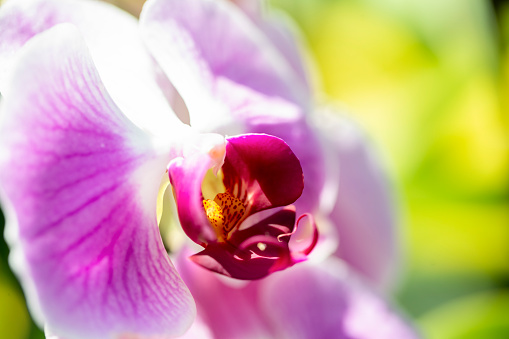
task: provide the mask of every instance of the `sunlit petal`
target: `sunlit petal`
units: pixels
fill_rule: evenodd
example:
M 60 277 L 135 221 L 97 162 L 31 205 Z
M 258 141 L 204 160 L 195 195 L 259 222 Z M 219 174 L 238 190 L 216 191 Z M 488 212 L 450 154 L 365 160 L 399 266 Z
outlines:
M 166 148 L 156 148 L 151 139 L 125 117 L 107 94 L 92 63 L 83 40 L 72 25 L 63 24 L 37 36 L 24 47 L 7 89 L 2 108 L 2 121 L 0 127 L 0 177 L 3 205 L 11 207 L 8 223 L 11 229 L 17 225 L 17 243 L 12 243 L 14 253 L 22 253 L 27 266 L 21 279 L 30 279 L 36 291 L 28 302 L 39 305 L 45 321 L 54 334 L 66 338 L 103 338 L 126 333 L 137 333 L 145 335 L 177 335 L 183 333 L 192 322 L 195 310 L 192 298 L 166 255 L 156 222 L 156 201 L 160 180 L 164 173 L 170 150 Z
M 329 217 L 338 232 L 340 241 L 336 254 L 369 280 L 379 287 L 389 287 L 396 271 L 398 264 L 397 260 L 399 248 L 396 225 L 394 201 L 387 176 L 383 169 L 381 161 L 364 134 L 352 121 L 332 115 L 322 115 L 323 122 L 320 127 L 325 141 L 324 145 L 329 147 L 329 155 L 339 161 L 339 172 L 334 162 L 329 163 L 327 187 L 337 187 L 337 191 L 329 195 L 324 204 L 331 205 Z M 328 211 L 330 206 L 323 209 Z
M 140 22 L 143 36 L 153 55 L 181 95 L 188 106 L 192 125 L 198 128 L 209 128 L 232 119 L 230 106 L 222 98 L 242 96 L 236 91 L 243 91 L 242 86 L 268 97 L 287 100 L 302 107 L 307 106 L 307 95 L 293 71 L 286 61 L 270 44 L 266 38 L 242 12 L 232 4 L 225 1 L 207 0 L 153 0 L 146 3 L 140 17 Z
M 266 280 L 262 281 L 260 286 L 262 309 L 273 326 L 277 338 L 324 338 L 341 338 L 366 339 L 375 337 L 382 339 L 413 339 L 419 337 L 411 327 L 379 297 L 367 288 L 336 260 L 330 260 L 319 265 L 299 264 L 283 272 L 269 276 Z
M 156 65 L 146 51 L 139 35 L 137 19 L 109 4 L 99 1 L 73 0 L 9 0 L 0 8 L 0 92 L 4 92 L 9 72 L 19 55 L 20 48 L 32 37 L 59 23 L 71 23 L 77 26 L 84 37 L 102 80 L 116 104 L 136 125 L 155 134 L 163 135 L 166 129 L 173 124 L 175 117 L 170 108 L 167 99 L 171 100 L 172 92 L 166 85 L 164 94 L 158 84 Z

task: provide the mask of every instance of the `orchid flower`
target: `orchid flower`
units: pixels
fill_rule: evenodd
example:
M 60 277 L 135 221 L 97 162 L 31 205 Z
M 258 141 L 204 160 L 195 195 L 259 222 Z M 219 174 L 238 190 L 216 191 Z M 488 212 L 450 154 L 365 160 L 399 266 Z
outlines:
M 178 213 L 182 226 L 189 238 L 205 247 L 203 251 L 192 257 L 193 261 L 213 271 L 239 279 L 253 279 L 262 278 L 272 272 L 286 268 L 304 259 L 309 254 L 316 243 L 318 236 L 316 227 L 313 223 L 314 235 L 308 247 L 298 252 L 291 253 L 289 245 L 290 236 L 294 233 L 297 225 L 294 206 L 289 206 L 301 195 L 303 188 L 303 177 L 299 161 L 284 142 L 280 139 L 260 134 L 251 134 L 227 139 L 224 158 L 221 171 L 223 177 L 224 189 L 214 195 L 213 199 L 203 199 L 202 187 L 206 173 L 211 167 L 200 154 L 194 157 L 178 158 L 169 164 L 169 173 L 178 207 Z M 287 206 L 259 220 L 249 222 L 249 216 L 256 217 L 259 212 L 283 206 Z
M 336 257 L 344 254 L 336 250 L 342 206 L 337 187 L 337 158 L 344 150 L 329 133 L 319 134 L 310 117 L 312 99 L 300 59 L 292 51 L 275 49 L 273 31 L 254 11 L 250 17 L 230 3 L 220 0 L 149 0 L 145 5 L 139 22 L 119 10 L 100 2 L 79 0 L 11 0 L 0 8 L 0 89 L 2 93 L 0 131 L 0 199 L 8 221 L 6 237 L 11 248 L 10 263 L 22 282 L 34 319 L 46 328 L 48 338 L 152 338 L 181 336 L 248 337 L 337 337 L 368 338 L 374 333 L 387 333 L 387 337 L 414 338 L 416 334 L 366 285 L 340 272 L 348 270 Z M 182 230 L 192 242 L 203 247 L 199 253 L 189 252 L 187 244 L 176 253 L 178 270 L 172 264 L 161 239 L 157 211 L 159 191 L 170 181 Z M 393 263 L 390 259 L 377 261 L 358 260 L 354 267 L 376 282 L 380 273 Z M 232 307 L 216 314 L 227 317 L 219 322 L 212 316 L 220 302 Z M 245 331 L 224 332 L 216 327 L 222 323 L 227 330 L 234 322 Z M 364 157 L 352 158 L 355 165 L 368 167 L 366 177 L 372 176 Z M 296 246 L 294 239 L 304 229 L 304 245 Z M 232 287 L 232 279 L 257 280 Z M 368 313 L 371 329 L 360 326 Z M 386 198 L 382 187 L 372 199 Z M 379 188 L 383 178 L 369 181 Z M 389 206 L 375 206 L 385 213 Z M 304 263 L 308 254 L 315 257 Z

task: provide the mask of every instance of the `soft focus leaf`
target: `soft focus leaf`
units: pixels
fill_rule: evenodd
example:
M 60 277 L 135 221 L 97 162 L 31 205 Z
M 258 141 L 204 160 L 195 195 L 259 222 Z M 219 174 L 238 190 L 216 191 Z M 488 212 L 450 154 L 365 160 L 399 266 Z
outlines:
M 421 318 L 420 323 L 428 339 L 501 339 L 509 337 L 509 294 L 505 293 L 487 293 L 461 299 L 455 302 L 450 303 L 431 313 Z
M 12 283 L 7 282 L 1 275 L 0 278 L 0 336 L 3 338 L 26 338 L 30 330 L 30 326 L 31 324 L 29 315 L 25 305 L 24 299 L 20 291 L 14 287 Z
M 430 197 L 412 197 L 410 208 L 412 228 L 409 232 L 411 241 L 413 245 L 411 260 L 411 264 L 423 272 L 430 274 L 448 274 L 468 271 L 472 271 L 481 274 L 496 273 L 501 274 L 509 269 L 509 257 L 508 253 L 509 235 L 509 210 L 507 202 L 477 201 L 466 202 L 462 203 L 444 200 L 437 200 Z

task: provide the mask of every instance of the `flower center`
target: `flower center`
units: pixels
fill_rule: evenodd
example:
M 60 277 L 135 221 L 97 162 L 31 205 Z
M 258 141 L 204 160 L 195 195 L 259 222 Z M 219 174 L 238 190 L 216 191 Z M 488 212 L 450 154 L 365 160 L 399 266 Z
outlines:
M 242 201 L 229 194 L 228 191 L 224 193 L 220 193 L 215 196 L 214 200 L 207 199 L 202 201 L 208 219 L 216 232 L 220 241 L 224 241 L 228 239 L 233 229 L 237 226 L 244 216 L 246 209 Z

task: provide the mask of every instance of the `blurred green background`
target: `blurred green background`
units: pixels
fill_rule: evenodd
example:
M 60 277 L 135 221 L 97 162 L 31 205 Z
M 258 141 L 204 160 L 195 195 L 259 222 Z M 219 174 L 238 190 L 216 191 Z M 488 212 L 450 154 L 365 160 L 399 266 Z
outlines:
M 316 68 L 316 83 L 320 90 L 319 102 L 348 110 L 367 131 L 385 158 L 397 187 L 401 206 L 401 228 L 404 251 L 404 266 L 394 300 L 428 339 L 488 339 L 509 338 L 509 71 L 509 3 L 504 1 L 450 0 L 272 0 L 272 6 L 283 10 L 297 22 Z M 8 249 L 2 239 L 0 243 L 0 338 L 43 338 L 42 333 L 34 327 L 26 310 L 21 289 L 7 266 Z M 131 9 L 138 7 L 128 0 Z
M 273 0 L 274 5 L 283 9 L 296 20 L 303 33 L 320 78 L 317 82 L 328 100 L 336 101 L 339 107 L 346 108 L 366 129 L 386 159 L 399 191 L 404 249 L 404 267 L 396 297 L 398 304 L 414 320 L 426 338 L 447 339 L 509 338 L 509 140 L 508 136 L 509 90 L 509 3 L 501 1 L 448 0 Z

